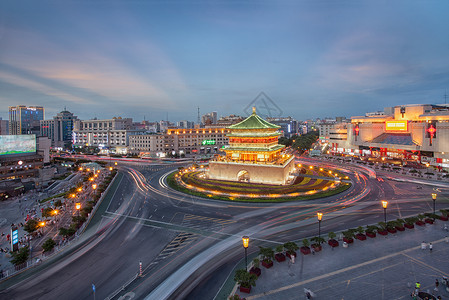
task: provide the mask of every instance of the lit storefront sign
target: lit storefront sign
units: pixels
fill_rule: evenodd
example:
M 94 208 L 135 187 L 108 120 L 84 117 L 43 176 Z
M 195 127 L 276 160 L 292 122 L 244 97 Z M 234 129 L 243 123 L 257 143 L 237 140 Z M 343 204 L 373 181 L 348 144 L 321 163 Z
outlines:
M 385 130 L 388 131 L 408 131 L 408 122 L 406 121 L 386 121 L 385 124 Z
M 216 141 L 214 140 L 203 140 L 202 143 L 202 145 L 215 145 L 216 143 Z

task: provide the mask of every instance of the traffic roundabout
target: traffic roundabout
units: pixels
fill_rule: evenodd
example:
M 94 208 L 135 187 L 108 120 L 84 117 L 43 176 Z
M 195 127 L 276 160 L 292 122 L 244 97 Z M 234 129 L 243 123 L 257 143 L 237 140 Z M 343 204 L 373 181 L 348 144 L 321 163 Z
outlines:
M 340 193 L 348 189 L 351 185 L 349 178 L 342 173 L 335 170 L 321 168 L 311 165 L 303 165 L 299 164 L 296 169 L 298 171 L 293 175 L 290 183 L 285 185 L 278 185 L 255 183 L 244 181 L 236 181 L 220 180 L 208 178 L 208 170 L 207 166 L 201 166 L 193 165 L 187 168 L 181 168 L 176 172 L 171 173 L 167 178 L 167 182 L 170 187 L 181 192 L 205 198 L 231 201 L 252 202 L 282 202 L 313 199 L 326 197 Z

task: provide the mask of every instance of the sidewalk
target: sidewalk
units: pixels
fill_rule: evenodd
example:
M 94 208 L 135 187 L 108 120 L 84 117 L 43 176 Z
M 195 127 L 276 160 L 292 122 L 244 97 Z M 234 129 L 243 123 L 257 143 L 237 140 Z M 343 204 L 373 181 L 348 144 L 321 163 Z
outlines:
M 445 299 L 449 299 L 449 294 L 441 283 L 438 292 L 433 291 L 435 279 L 441 280 L 442 276 L 449 276 L 449 245 L 444 237 L 449 234 L 442 229 L 445 222 L 439 220 L 433 225 L 417 226 L 413 229 L 374 238 L 363 241 L 356 240 L 345 249 L 341 245 L 333 250 L 325 243 L 321 252 L 304 256 L 298 251 L 297 261 L 292 265 L 288 260 L 280 263 L 275 261 L 273 268 L 267 269 L 261 266 L 262 274 L 257 281 L 250 294 L 236 293 L 248 300 L 253 299 L 306 299 L 304 288 L 310 289 L 315 295 L 314 299 L 411 299 L 410 295 L 416 281 L 422 282 L 421 290 L 430 292 Z M 422 241 L 433 243 L 433 249 L 431 253 L 428 247 L 422 251 L 420 246 Z

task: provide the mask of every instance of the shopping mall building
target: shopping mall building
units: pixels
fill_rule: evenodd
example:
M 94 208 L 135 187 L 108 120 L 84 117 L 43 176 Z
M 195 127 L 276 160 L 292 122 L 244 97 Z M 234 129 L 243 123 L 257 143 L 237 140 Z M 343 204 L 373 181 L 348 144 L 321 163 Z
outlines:
M 387 108 L 383 112 L 366 114 L 365 116 L 356 116 L 351 118 L 351 123 L 347 125 L 346 141 L 329 139 L 330 153 L 345 154 L 367 157 L 377 157 L 396 158 L 405 161 L 414 161 L 435 166 L 441 168 L 449 168 L 449 105 L 415 104 L 417 105 L 404 105 Z M 340 129 L 342 124 L 336 124 Z

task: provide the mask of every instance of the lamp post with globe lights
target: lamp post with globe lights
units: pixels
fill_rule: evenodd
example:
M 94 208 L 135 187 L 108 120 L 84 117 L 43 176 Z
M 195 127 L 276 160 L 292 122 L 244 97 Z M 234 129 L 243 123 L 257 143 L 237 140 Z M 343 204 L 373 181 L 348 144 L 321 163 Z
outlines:
M 435 215 L 436 211 L 436 206 L 435 208 L 437 194 L 436 193 L 432 193 L 431 196 L 432 196 L 433 204 L 433 212 Z
M 388 202 L 386 201 L 382 201 L 382 206 L 384 210 L 384 219 L 385 223 L 387 222 L 386 219 L 386 211 L 388 204 Z
M 320 237 L 321 229 L 321 224 L 323 213 L 317 212 L 317 216 L 319 227 L 318 237 Z
M 248 271 L 247 268 L 248 268 L 247 259 L 247 249 L 249 245 L 249 237 L 247 236 L 243 236 L 242 238 L 243 246 L 245 250 L 245 267 L 246 271 Z

